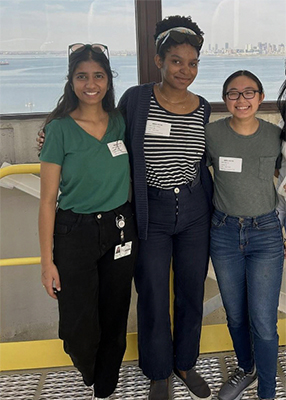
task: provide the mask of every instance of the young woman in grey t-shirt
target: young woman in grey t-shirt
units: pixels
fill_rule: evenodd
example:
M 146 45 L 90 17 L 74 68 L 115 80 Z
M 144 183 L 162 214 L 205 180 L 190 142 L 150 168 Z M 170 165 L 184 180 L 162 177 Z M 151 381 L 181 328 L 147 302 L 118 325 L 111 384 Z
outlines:
M 238 361 L 238 367 L 230 376 L 228 381 L 223 384 L 218 394 L 219 400 L 231 400 L 240 399 L 246 389 L 258 385 L 258 398 L 263 399 L 275 399 L 277 357 L 278 352 L 277 313 L 283 266 L 283 243 L 281 227 L 275 208 L 277 200 L 273 179 L 277 159 L 280 153 L 280 128 L 256 117 L 256 113 L 264 97 L 263 88 L 259 79 L 249 71 L 237 71 L 226 80 L 223 87 L 223 97 L 231 117 L 206 125 L 206 145 L 208 156 L 208 164 L 214 167 L 214 203 L 215 209 L 212 219 L 210 252 L 227 316 L 228 326 Z

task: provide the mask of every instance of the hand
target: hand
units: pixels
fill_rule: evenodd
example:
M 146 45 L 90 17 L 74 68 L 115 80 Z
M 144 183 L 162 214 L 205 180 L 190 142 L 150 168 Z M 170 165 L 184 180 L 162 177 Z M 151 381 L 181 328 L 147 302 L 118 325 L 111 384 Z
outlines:
M 60 292 L 61 288 L 59 274 L 57 268 L 53 262 L 51 260 L 50 264 L 42 265 L 42 274 L 41 278 L 43 286 L 46 290 L 47 292 L 52 298 L 57 299 L 57 294 L 56 296 L 55 289 Z
M 42 129 L 38 132 L 37 136 L 38 135 L 36 139 L 37 143 L 38 151 L 40 152 L 42 149 L 45 139 L 45 134 L 43 130 Z

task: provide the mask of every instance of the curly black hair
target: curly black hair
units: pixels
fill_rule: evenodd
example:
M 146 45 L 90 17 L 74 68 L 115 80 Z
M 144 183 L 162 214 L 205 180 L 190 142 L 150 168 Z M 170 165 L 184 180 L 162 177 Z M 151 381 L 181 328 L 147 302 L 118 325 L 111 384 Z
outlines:
M 179 27 L 183 27 L 191 29 L 193 31 L 198 35 L 203 36 L 204 32 L 200 29 L 196 22 L 193 22 L 191 16 L 186 16 L 188 17 L 176 15 L 174 16 L 170 16 L 165 18 L 157 23 L 154 36 L 155 42 L 159 34 L 172 28 Z M 167 42 L 161 46 L 161 39 L 157 45 L 157 52 L 159 56 L 163 59 L 165 58 L 165 55 L 169 48 L 178 44 L 170 37 Z M 200 47 L 194 46 L 197 50 L 199 55 Z M 185 43 L 189 43 L 186 37 Z

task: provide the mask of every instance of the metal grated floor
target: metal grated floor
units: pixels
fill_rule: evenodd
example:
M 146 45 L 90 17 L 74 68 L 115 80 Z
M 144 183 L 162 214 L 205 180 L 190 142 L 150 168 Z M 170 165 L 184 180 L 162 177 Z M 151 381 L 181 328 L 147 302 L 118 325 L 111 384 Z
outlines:
M 92 394 L 92 389 L 85 386 L 82 381 L 79 373 L 72 367 L 60 368 L 24 371 L 18 373 L 12 372 L 0 373 L 0 400 L 91 400 Z M 214 400 L 221 385 L 226 379 L 230 371 L 234 369 L 236 365 L 236 359 L 233 353 L 214 353 L 216 354 L 200 357 L 196 366 L 197 371 L 205 378 L 211 388 Z M 143 375 L 141 371 L 135 363 L 124 363 L 121 368 L 119 381 L 115 393 L 111 396 L 111 400 L 127 399 L 125 400 L 147 399 L 149 387 L 149 380 Z M 282 346 L 279 350 L 277 381 L 277 400 L 286 400 L 286 348 Z M 173 376 L 173 396 L 174 400 L 190 400 L 191 398 L 183 385 Z M 245 392 L 241 400 L 257 399 L 256 389 L 252 389 Z

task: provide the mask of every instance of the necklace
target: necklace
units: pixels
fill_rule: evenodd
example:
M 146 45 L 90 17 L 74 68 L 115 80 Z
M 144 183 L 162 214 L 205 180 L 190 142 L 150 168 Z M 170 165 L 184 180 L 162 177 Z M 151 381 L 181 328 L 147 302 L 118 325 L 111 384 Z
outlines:
M 171 104 L 179 104 L 185 102 L 185 101 L 189 96 L 189 92 L 187 92 L 187 95 L 182 100 L 175 102 L 168 99 L 163 95 L 159 85 L 158 84 L 158 89 L 161 96 L 164 100 Z M 180 106 L 184 109 L 187 107 L 184 105 Z

